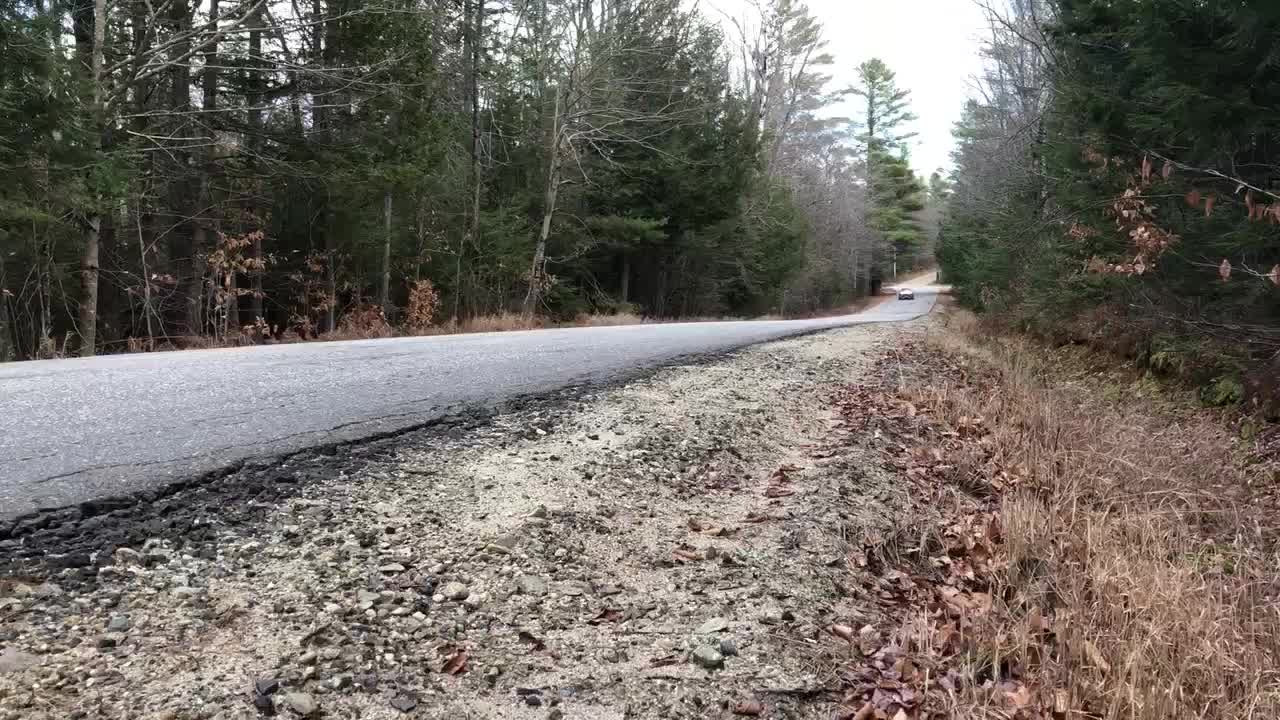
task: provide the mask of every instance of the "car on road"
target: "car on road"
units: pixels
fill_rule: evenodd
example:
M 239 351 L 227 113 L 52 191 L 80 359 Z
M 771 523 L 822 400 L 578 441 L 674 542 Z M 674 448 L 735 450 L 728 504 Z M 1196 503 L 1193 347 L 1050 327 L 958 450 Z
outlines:
M 898 290 L 897 296 L 899 300 L 914 300 L 914 291 L 909 288 L 902 288 Z

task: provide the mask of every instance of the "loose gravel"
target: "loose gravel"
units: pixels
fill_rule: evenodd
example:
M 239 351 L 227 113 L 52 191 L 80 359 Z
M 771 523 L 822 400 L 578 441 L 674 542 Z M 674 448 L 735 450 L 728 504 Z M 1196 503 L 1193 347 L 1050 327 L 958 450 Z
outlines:
M 267 716 L 333 718 L 718 718 L 756 707 L 770 717 L 831 718 L 840 700 L 838 676 L 822 630 L 834 622 L 858 626 L 859 603 L 846 588 L 848 545 L 885 528 L 910 500 L 883 464 L 856 447 L 831 448 L 830 388 L 854 378 L 908 326 L 861 326 L 753 347 L 712 362 L 665 369 L 618 388 L 579 392 L 480 418 L 457 417 L 431 430 L 254 465 L 140 503 L 83 507 L 26 518 L 0 539 L 0 719 L 128 718 L 242 720 Z

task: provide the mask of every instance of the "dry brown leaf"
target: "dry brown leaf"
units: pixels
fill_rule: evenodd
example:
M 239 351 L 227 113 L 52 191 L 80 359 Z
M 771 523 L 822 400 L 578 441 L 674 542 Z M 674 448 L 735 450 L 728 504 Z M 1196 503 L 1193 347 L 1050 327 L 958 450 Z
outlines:
M 1210 217 L 1212 214 L 1213 208 L 1217 199 L 1214 195 L 1210 195 L 1205 198 L 1205 204 L 1204 208 L 1206 217 Z
M 945 653 L 949 651 L 952 645 L 959 636 L 959 631 L 954 623 L 948 623 L 938 628 L 935 632 L 934 639 L 934 645 L 940 651 Z
M 592 625 L 609 622 L 608 623 L 616 622 L 622 618 L 623 613 L 620 609 L 612 608 L 605 608 L 599 612 L 596 616 L 587 622 Z
M 1019 684 L 1018 689 L 1011 691 L 1005 691 L 1005 696 L 1013 706 L 1020 709 L 1028 707 L 1033 702 L 1033 696 L 1031 691 L 1025 684 Z
M 1173 165 L 1171 162 L 1166 160 L 1164 164 L 1161 172 L 1163 179 L 1168 180 L 1173 172 Z
M 874 705 L 868 701 L 852 716 L 851 720 L 868 720 L 873 717 L 875 710 Z
M 764 707 L 760 702 L 753 700 L 747 700 L 736 703 L 732 711 L 734 715 L 748 716 L 761 716 L 764 712 Z
M 468 654 L 465 649 L 456 648 L 446 659 L 441 668 L 441 672 L 450 675 L 458 675 L 465 672 L 467 666 Z
M 1219 275 L 1224 282 L 1229 280 L 1232 272 L 1232 265 L 1225 257 L 1218 267 L 1218 271 Z
M 855 631 L 851 626 L 840 624 L 834 624 L 828 629 L 831 633 L 847 641 L 853 641 Z
M 794 494 L 794 491 L 790 489 L 778 486 L 770 486 L 765 492 L 765 496 L 769 498 L 776 498 L 789 496 Z
M 697 553 L 681 549 L 677 549 L 673 551 L 673 555 L 679 562 L 687 562 L 700 560 L 701 558 Z
M 1149 181 L 1152 170 L 1152 164 L 1149 156 L 1144 155 L 1141 165 L 1141 176 L 1144 181 Z

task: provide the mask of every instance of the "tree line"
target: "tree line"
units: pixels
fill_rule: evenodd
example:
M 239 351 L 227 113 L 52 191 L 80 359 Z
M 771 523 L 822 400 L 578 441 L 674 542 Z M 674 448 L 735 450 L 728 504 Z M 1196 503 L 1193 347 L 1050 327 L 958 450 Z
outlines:
M 1274 110 L 1280 95 L 1280 5 L 1264 0 L 1012 0 L 988 9 L 987 71 L 956 129 L 955 176 L 938 249 L 942 268 L 966 303 L 1060 342 L 1087 342 L 1119 352 L 1154 372 L 1191 380 L 1211 404 L 1247 401 L 1280 413 L 1280 183 L 1280 123 Z
M 800 1 L 769 0 L 741 17 L 716 17 L 672 0 L 0 0 L 0 163 L 8 174 L 0 193 L 0 357 L 19 358 L 389 332 L 392 324 L 411 332 L 506 312 L 562 320 L 593 313 L 667 317 L 815 312 L 877 290 L 884 274 L 928 261 L 932 195 L 906 162 L 908 95 L 879 60 L 861 64 L 857 86 L 833 89 L 822 26 Z M 858 118 L 833 118 L 832 104 L 849 96 L 860 99 Z

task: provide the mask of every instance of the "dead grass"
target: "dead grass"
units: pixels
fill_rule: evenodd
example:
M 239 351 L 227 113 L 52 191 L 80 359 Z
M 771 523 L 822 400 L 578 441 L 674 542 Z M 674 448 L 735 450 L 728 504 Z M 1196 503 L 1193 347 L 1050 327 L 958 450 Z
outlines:
M 497 332 L 513 331 L 537 329 L 545 326 L 545 320 L 539 317 L 529 317 L 518 313 L 504 312 L 504 313 L 474 317 L 463 320 L 459 326 L 445 326 L 445 333 L 453 332 L 470 333 Z
M 644 318 L 637 314 L 631 313 L 620 313 L 605 315 L 583 313 L 576 317 L 573 324 L 580 327 L 600 327 L 634 325 L 646 322 Z
M 985 473 L 1005 472 L 1018 480 L 999 499 L 1004 557 L 993 577 L 991 620 L 972 646 L 973 672 L 1014 662 L 1052 714 L 1055 703 L 1070 716 L 1133 720 L 1177 718 L 1279 718 L 1280 710 L 1280 608 L 1277 604 L 1277 520 L 1269 494 L 1258 490 L 1272 480 L 1261 467 L 1244 463 L 1236 437 L 1215 417 L 1192 408 L 1175 409 L 1063 370 L 1054 354 L 1021 341 L 986 339 L 971 316 L 951 311 L 946 329 L 927 340 L 932 349 L 994 372 L 998 382 L 986 386 L 944 379 L 912 394 L 923 411 L 951 422 L 980 417 L 987 428 Z M 954 696 L 953 715 L 990 718 L 989 694 L 974 692 Z M 1035 631 L 1040 617 L 1047 618 L 1048 636 Z

